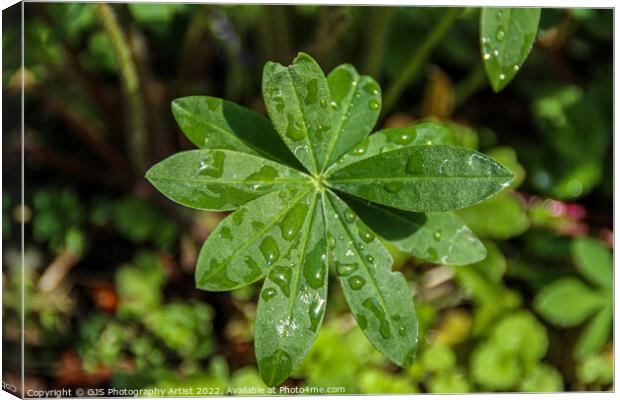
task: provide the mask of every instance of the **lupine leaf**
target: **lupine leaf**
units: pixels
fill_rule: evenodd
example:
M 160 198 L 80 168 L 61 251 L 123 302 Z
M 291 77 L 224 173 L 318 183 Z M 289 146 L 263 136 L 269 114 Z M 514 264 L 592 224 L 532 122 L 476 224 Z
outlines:
M 330 258 L 335 263 L 336 271 L 348 304 L 358 324 L 366 336 L 381 352 L 398 365 L 407 366 L 411 364 L 415 356 L 417 341 L 417 322 L 412 294 L 404 277 L 398 272 L 390 272 L 392 260 L 388 252 L 378 239 L 344 202 L 332 193 L 326 193 L 323 197 L 327 229 L 330 235 Z
M 381 130 L 369 136 L 348 151 L 329 168 L 330 171 L 341 169 L 351 164 L 384 152 L 395 150 L 405 146 L 422 145 L 438 145 L 442 144 L 447 145 L 454 144 L 450 130 L 445 125 L 430 121 L 415 124 L 405 128 L 389 128 Z
M 486 258 L 486 249 L 469 228 L 464 224 L 460 218 L 451 212 L 435 213 L 420 213 L 404 211 L 393 208 L 372 203 L 368 204 L 352 197 L 345 197 L 346 201 L 367 225 L 375 232 L 392 243 L 399 249 L 425 261 L 453 265 L 462 265 L 474 263 Z
M 161 192 L 173 201 L 192 208 L 221 211 L 234 209 L 264 194 L 291 187 L 309 185 L 311 181 L 303 173 L 275 162 L 256 156 L 228 150 L 190 150 L 173 155 L 151 167 L 145 177 Z
M 589 238 L 581 238 L 575 240 L 572 244 L 571 248 L 572 256 L 579 271 L 585 278 L 593 284 L 608 289 L 613 289 L 613 261 L 611 252 L 595 239 Z
M 513 178 L 510 171 L 489 157 L 471 149 L 446 146 L 436 146 L 409 146 L 384 153 L 357 162 L 335 172 L 328 179 L 328 184 L 334 188 L 377 203 L 410 211 L 430 212 L 435 211 L 444 211 L 466 207 L 478 203 L 491 196 L 508 185 Z
M 297 368 L 308 352 L 315 340 L 323 320 L 327 296 L 327 250 L 322 208 L 317 192 L 303 203 L 308 211 L 306 220 L 290 251 L 279 259 L 268 275 L 262 289 L 258 305 L 255 326 L 255 351 L 261 375 L 266 383 L 272 386 L 280 384 Z
M 327 106 L 330 99 L 327 81 L 321 68 L 311 57 L 304 53 L 299 53 L 292 65 L 285 67 L 280 64 L 269 62 L 264 67 L 262 91 L 268 113 L 275 128 L 291 151 L 311 173 L 317 173 L 325 161 L 331 128 L 332 119 L 332 108 Z
M 330 165 L 355 145 L 367 137 L 379 117 L 381 106 L 381 93 L 379 85 L 369 76 L 360 76 L 356 69 L 347 63 L 335 68 L 327 77 L 331 98 L 329 106 L 333 108 L 332 132 L 323 170 Z
M 176 99 L 171 104 L 172 112 L 179 126 L 188 139 L 199 148 L 212 149 L 228 149 L 255 155 L 261 155 L 274 160 L 280 161 L 295 167 L 300 166 L 296 159 L 288 150 L 268 119 L 253 111 L 228 101 L 208 96 L 190 96 Z
M 219 291 L 230 290 L 244 286 L 258 280 L 296 248 L 297 239 L 309 209 L 306 203 L 313 190 L 308 188 L 303 190 L 287 190 L 271 193 L 261 197 L 246 205 L 224 219 L 210 235 L 199 253 L 196 269 L 196 286 L 202 290 Z
M 535 40 L 540 18 L 540 8 L 495 8 L 485 7 L 482 11 L 480 22 L 480 40 L 482 57 L 491 86 L 496 93 L 502 90 L 514 77 L 527 57 Z

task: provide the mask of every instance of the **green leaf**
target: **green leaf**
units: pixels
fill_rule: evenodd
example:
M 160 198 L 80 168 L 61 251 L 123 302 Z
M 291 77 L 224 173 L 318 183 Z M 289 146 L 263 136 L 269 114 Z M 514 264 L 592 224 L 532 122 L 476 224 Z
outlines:
M 328 172 L 337 170 L 354 163 L 384 152 L 395 150 L 406 146 L 423 145 L 455 144 L 450 131 L 445 125 L 430 121 L 426 121 L 409 126 L 405 128 L 389 128 L 381 130 L 369 136 L 348 151 L 336 162 L 329 167 Z
M 399 249 L 425 261 L 453 265 L 462 265 L 474 263 L 485 258 L 486 254 L 485 248 L 467 226 L 463 223 L 459 217 L 450 212 L 438 213 L 419 213 L 404 211 L 372 203 L 369 204 L 353 197 L 347 196 L 346 201 L 369 227 L 375 232 L 392 243 Z
M 341 199 L 330 192 L 323 196 L 325 219 L 329 234 L 330 258 L 335 263 L 336 271 L 348 304 L 358 324 L 370 342 L 392 361 L 401 366 L 408 366 L 414 361 L 417 342 L 417 322 L 411 290 L 402 274 L 390 271 L 392 260 L 387 250 L 369 229 Z
M 529 228 L 529 220 L 526 208 L 522 201 L 513 194 L 509 192 L 503 192 L 479 204 L 458 211 L 457 213 L 474 232 L 482 237 L 486 237 L 505 240 L 522 234 Z
M 542 364 L 537 365 L 531 370 L 526 373 L 519 385 L 519 390 L 525 392 L 560 392 L 564 390 L 564 386 L 561 374 L 553 367 L 547 364 L 542 363 Z
M 268 113 L 275 128 L 289 148 L 310 173 L 318 173 L 325 162 L 332 121 L 332 108 L 327 106 L 330 99 L 329 90 L 325 76 L 319 65 L 308 55 L 300 52 L 291 66 L 285 67 L 280 64 L 271 62 L 266 63 L 263 73 L 262 91 Z
M 511 172 L 489 157 L 471 149 L 439 145 L 434 146 L 409 146 L 380 154 L 355 163 L 333 173 L 328 179 L 328 185 L 334 188 L 377 203 L 405 210 L 426 212 L 437 211 L 445 211 L 466 207 L 482 201 L 507 186 L 513 178 Z
M 234 209 L 264 194 L 291 187 L 306 185 L 310 184 L 309 178 L 302 173 L 282 165 L 257 156 L 228 150 L 190 150 L 173 155 L 151 167 L 145 176 L 159 191 L 172 200 L 185 206 L 205 210 L 225 211 Z
M 470 367 L 472 379 L 484 388 L 494 390 L 507 390 L 514 386 L 519 380 L 522 375 L 522 367 L 514 354 L 503 349 L 494 342 L 484 342 L 474 349 L 470 358 Z
M 518 356 L 523 363 L 527 365 L 535 365 L 546 354 L 549 344 L 547 333 L 544 325 L 536 319 L 534 315 L 528 311 L 522 310 L 513 313 L 505 317 L 494 326 L 491 333 L 491 339 L 496 343 L 499 348 Z
M 327 297 L 328 268 L 326 240 L 321 202 L 316 191 L 310 201 L 303 202 L 308 215 L 301 232 L 297 235 L 294 245 L 275 263 L 263 285 L 258 305 L 255 326 L 255 349 L 260 373 L 266 383 L 271 386 L 279 385 L 297 368 L 308 352 L 316 338 L 323 319 Z
M 586 325 L 579 338 L 574 349 L 574 355 L 576 359 L 581 360 L 585 358 L 586 356 L 596 354 L 601 351 L 607 342 L 611 334 L 613 318 L 613 305 L 610 304 L 598 312 Z
M 591 238 L 579 238 L 574 241 L 571 246 L 571 251 L 573 259 L 580 273 L 589 281 L 593 284 L 608 289 L 613 289 L 613 261 L 611 253 L 603 244 L 596 240 Z
M 199 148 L 212 149 L 227 149 L 255 155 L 260 155 L 296 167 L 300 166 L 296 159 L 288 150 L 268 119 L 253 111 L 228 101 L 213 97 L 205 96 L 189 96 L 173 100 L 171 104 L 172 112 L 179 126 L 188 139 Z
M 568 327 L 578 325 L 605 304 L 605 298 L 585 285 L 580 280 L 569 277 L 555 281 L 541 289 L 534 300 L 534 308 L 547 320 L 557 325 Z
M 540 17 L 540 8 L 495 8 L 485 7 L 482 11 L 480 22 L 480 40 L 482 57 L 491 86 L 496 93 L 502 90 L 514 77 L 527 57 L 535 40 Z
M 312 189 L 294 190 L 274 192 L 261 197 L 247 204 L 223 220 L 209 236 L 199 254 L 196 267 L 196 286 L 202 290 L 217 291 L 232 290 L 249 284 L 258 280 L 296 248 L 302 228 L 310 207 L 306 204 L 311 195 Z
M 360 76 L 355 68 L 347 63 L 337 67 L 328 75 L 327 80 L 331 97 L 330 106 L 333 110 L 332 132 L 323 169 L 330 165 L 346 152 L 365 138 L 372 130 L 379 116 L 381 108 L 381 89 L 375 80 L 368 76 Z

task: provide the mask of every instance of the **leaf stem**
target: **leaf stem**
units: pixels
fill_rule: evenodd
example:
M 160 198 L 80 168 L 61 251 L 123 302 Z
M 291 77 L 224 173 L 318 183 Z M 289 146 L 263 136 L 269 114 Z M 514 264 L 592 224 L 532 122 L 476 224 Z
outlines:
M 110 41 L 120 67 L 120 74 L 126 105 L 128 109 L 128 145 L 133 168 L 139 173 L 144 172 L 148 166 L 147 153 L 147 128 L 144 105 L 140 90 L 140 82 L 135 62 L 127 41 L 127 37 L 120 27 L 116 14 L 108 4 L 98 3 L 96 8 L 99 19 Z
M 380 7 L 376 9 L 369 8 L 371 15 L 369 25 L 372 29 L 368 30 L 368 41 L 369 45 L 366 54 L 363 71 L 367 74 L 374 77 L 378 80 L 380 74 L 381 62 L 383 58 L 386 38 L 389 31 L 391 17 L 396 7 Z
M 414 78 L 419 69 L 430 53 L 444 36 L 456 18 L 464 9 L 455 7 L 456 8 L 449 8 L 445 11 L 440 20 L 431 32 L 425 38 L 418 48 L 411 55 L 405 66 L 388 89 L 383 104 L 383 113 L 384 115 L 390 112 L 404 90 L 406 85 L 410 83 Z

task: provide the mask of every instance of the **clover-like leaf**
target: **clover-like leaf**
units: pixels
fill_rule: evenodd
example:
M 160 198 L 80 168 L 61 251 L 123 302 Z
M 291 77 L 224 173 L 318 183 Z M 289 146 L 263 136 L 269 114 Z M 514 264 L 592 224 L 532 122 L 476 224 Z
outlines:
M 544 317 L 548 320 L 560 326 L 577 326 L 605 304 L 605 298 L 585 285 L 580 280 L 573 278 L 561 278 L 544 287 L 538 294 L 535 299 L 534 304 L 535 309 Z
M 574 354 L 576 359 L 580 360 L 589 355 L 596 354 L 602 350 L 610 336 L 613 322 L 613 305 L 609 304 L 598 312 L 596 314 L 585 326 L 584 330 L 582 331 L 574 349 Z
M 377 203 L 410 211 L 430 212 L 435 211 L 446 211 L 465 207 L 478 203 L 494 194 L 508 185 L 514 176 L 510 171 L 486 155 L 473 150 L 450 146 L 436 146 L 409 146 L 376 155 L 350 165 L 333 173 L 328 179 L 328 184 L 334 188 Z
M 324 197 L 325 218 L 331 244 L 331 257 L 335 263 L 336 271 L 348 304 L 354 315 L 358 324 L 368 339 L 385 355 L 398 365 L 407 366 L 413 362 L 417 341 L 417 322 L 411 290 L 402 274 L 390 271 L 392 260 L 390 254 L 372 232 L 340 198 L 328 192 Z
M 310 349 L 317 335 L 323 319 L 327 297 L 327 251 L 322 207 L 318 192 L 297 204 L 303 204 L 306 218 L 304 225 L 295 238 L 295 243 L 286 254 L 279 258 L 267 277 L 263 286 L 258 304 L 255 327 L 255 351 L 261 375 L 267 384 L 273 386 L 281 383 L 297 368 Z M 286 228 L 282 232 L 284 236 L 289 234 Z
M 286 147 L 268 119 L 258 113 L 225 100 L 208 96 L 189 96 L 173 100 L 171 106 L 173 114 L 179 126 L 188 139 L 199 148 L 212 149 L 228 149 L 255 155 L 260 155 L 296 167 L 300 165 L 290 152 L 286 151 Z
M 311 173 L 319 173 L 326 159 L 332 120 L 332 108 L 328 106 L 330 94 L 326 78 L 319 65 L 308 55 L 301 52 L 289 67 L 285 67 L 278 63 L 268 62 L 264 67 L 262 89 L 266 107 L 275 128 L 291 151 Z
M 527 57 L 535 40 L 540 18 L 540 8 L 495 8 L 485 7 L 482 11 L 480 22 L 480 40 L 482 57 L 489 80 L 494 91 L 499 93 L 514 77 Z
M 259 157 L 228 150 L 191 150 L 178 153 L 160 162 L 147 171 L 146 178 L 161 192 L 172 200 L 185 206 L 200 209 L 222 211 L 235 209 L 248 202 L 264 194 L 291 187 L 309 185 L 310 181 L 304 174 L 278 163 Z
M 613 262 L 611 252 L 599 242 L 591 238 L 581 238 L 574 241 L 571 246 L 571 253 L 578 270 L 585 278 L 593 284 L 602 288 L 613 289 Z

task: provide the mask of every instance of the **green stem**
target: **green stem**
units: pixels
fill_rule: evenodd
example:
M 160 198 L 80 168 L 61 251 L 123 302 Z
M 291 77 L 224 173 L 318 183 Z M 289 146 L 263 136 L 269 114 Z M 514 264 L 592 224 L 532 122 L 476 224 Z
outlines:
M 97 3 L 96 8 L 99 19 L 110 41 L 120 67 L 120 74 L 126 105 L 128 109 L 128 143 L 131 161 L 136 172 L 142 174 L 148 166 L 147 153 L 147 129 L 144 105 L 140 90 L 140 82 L 135 62 L 125 35 L 120 26 L 116 15 L 110 6 L 104 3 Z
M 388 89 L 383 104 L 383 114 L 390 112 L 406 87 L 413 79 L 423 63 L 431 52 L 446 33 L 458 15 L 462 12 L 462 8 L 448 8 L 444 13 L 440 21 L 428 35 L 417 49 L 411 56 L 406 65 L 400 72 L 392 84 Z
M 457 108 L 464 104 L 471 97 L 487 86 L 487 81 L 484 68 L 483 66 L 478 66 L 472 70 L 470 74 L 455 86 L 455 99 L 454 106 Z
M 369 45 L 364 64 L 364 71 L 365 73 L 378 79 L 379 78 L 381 63 L 384 53 L 386 38 L 389 31 L 391 17 L 396 7 L 382 7 L 375 9 L 370 9 L 372 14 L 370 19 L 369 26 L 373 28 L 368 31 L 368 41 Z

